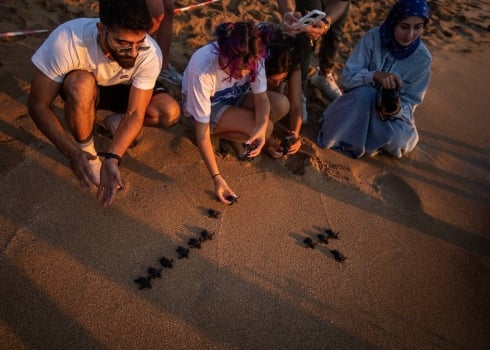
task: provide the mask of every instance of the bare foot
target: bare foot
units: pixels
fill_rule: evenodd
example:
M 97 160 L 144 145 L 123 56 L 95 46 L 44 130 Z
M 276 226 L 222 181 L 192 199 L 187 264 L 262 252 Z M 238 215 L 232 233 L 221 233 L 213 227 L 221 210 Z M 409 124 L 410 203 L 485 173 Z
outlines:
M 103 123 L 105 128 L 110 132 L 113 137 L 122 119 L 122 114 L 116 113 L 108 115 L 105 119 Z
M 266 142 L 265 146 L 265 150 L 271 157 L 275 158 L 279 158 L 284 155 L 280 148 L 279 142 L 271 138 L 269 138 Z
M 103 123 L 105 129 L 109 131 L 112 137 L 114 136 L 122 120 L 122 114 L 118 113 L 108 115 L 104 120 Z M 130 149 L 135 147 L 136 146 L 140 143 L 142 139 L 143 129 L 141 129 L 141 130 L 129 147 Z

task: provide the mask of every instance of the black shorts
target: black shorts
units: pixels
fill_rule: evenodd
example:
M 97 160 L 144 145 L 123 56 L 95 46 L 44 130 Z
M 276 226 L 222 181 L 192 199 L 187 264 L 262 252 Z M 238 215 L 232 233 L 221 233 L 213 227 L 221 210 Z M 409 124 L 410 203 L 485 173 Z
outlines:
M 106 86 L 97 86 L 98 90 L 98 95 L 96 103 L 96 110 L 109 110 L 116 113 L 123 113 L 127 111 L 129 96 L 131 85 L 127 84 L 118 84 L 120 85 Z M 167 91 L 161 82 L 157 81 L 154 87 L 152 96 L 162 93 L 167 93 Z M 63 90 L 60 90 L 60 95 L 64 102 L 66 100 L 66 96 L 63 92 Z

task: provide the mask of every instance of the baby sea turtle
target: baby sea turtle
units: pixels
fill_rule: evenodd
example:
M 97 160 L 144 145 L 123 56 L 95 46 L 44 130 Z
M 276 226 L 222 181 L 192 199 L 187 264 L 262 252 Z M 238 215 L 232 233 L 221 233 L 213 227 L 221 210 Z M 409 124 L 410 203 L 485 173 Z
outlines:
M 220 214 L 220 212 L 216 210 L 210 208 L 209 210 L 208 208 L 208 216 L 211 218 L 219 218 Z
M 149 267 L 147 271 L 149 275 L 149 277 L 154 278 L 160 278 L 162 277 L 161 272 L 162 272 L 162 268 L 158 269 L 154 267 Z
M 188 244 L 191 248 L 195 248 L 200 249 L 201 247 L 201 239 L 191 238 L 190 240 L 189 238 Z
M 236 196 L 228 195 L 230 196 L 226 196 L 225 199 L 231 202 L 231 204 L 233 204 L 238 201 L 238 198 L 240 197 Z
M 315 245 L 318 243 L 313 242 L 313 240 L 309 237 L 308 237 L 304 239 L 303 242 L 306 246 L 310 248 L 315 249 Z
M 325 229 L 325 233 L 327 234 L 329 238 L 338 239 L 339 239 L 339 233 L 337 232 L 332 231 L 334 230 L 329 229 Z
M 164 268 L 171 268 L 173 267 L 173 263 L 174 259 L 167 259 L 164 255 L 160 260 L 159 259 L 160 263 L 163 267 Z
M 288 153 L 291 147 L 297 140 L 297 139 L 294 135 L 290 135 L 283 138 L 280 144 L 280 147 L 282 150 L 283 155 L 289 154 Z
M 189 254 L 189 249 L 186 248 L 181 246 L 177 246 L 179 247 L 176 250 L 176 251 L 179 255 L 178 259 L 187 258 L 188 258 Z
M 204 241 L 211 240 L 214 235 L 214 233 L 212 233 L 207 230 L 202 230 L 200 233 L 200 235 L 202 239 L 202 241 Z
M 257 144 L 253 143 L 243 143 L 242 145 L 245 150 L 245 153 L 248 158 L 250 158 L 250 153 L 258 147 Z
M 152 287 L 151 282 L 151 278 L 147 277 L 139 277 L 133 281 L 138 284 L 139 284 L 139 289 L 144 289 L 146 288 L 151 289 Z
M 330 251 L 333 255 L 336 261 L 342 262 L 348 258 L 345 256 L 337 250 L 330 250 Z
M 328 244 L 329 237 L 326 236 L 322 234 L 317 234 L 317 235 L 319 242 L 326 244 Z

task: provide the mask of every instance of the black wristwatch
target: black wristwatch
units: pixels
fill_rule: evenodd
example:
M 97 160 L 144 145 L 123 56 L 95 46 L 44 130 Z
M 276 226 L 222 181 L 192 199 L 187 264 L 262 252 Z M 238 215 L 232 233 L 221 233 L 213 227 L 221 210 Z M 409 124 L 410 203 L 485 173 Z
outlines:
M 121 162 L 121 157 L 118 155 L 113 153 L 107 152 L 97 152 L 97 155 L 106 159 L 116 159 L 118 162 L 118 166 L 120 166 Z
M 322 35 L 325 35 L 329 30 L 331 26 L 331 25 L 327 18 L 326 17 L 322 19 L 323 24 L 324 22 L 324 27 Z

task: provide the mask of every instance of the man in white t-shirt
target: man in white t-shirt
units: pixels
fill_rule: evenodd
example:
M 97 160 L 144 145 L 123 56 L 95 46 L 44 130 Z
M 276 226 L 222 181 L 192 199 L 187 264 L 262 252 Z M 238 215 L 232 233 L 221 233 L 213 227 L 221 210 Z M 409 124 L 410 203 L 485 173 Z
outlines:
M 98 186 L 97 195 L 104 207 L 113 202 L 118 188 L 125 188 L 118 167 L 123 155 L 139 134 L 143 125 L 167 127 L 176 123 L 180 115 L 180 106 L 156 81 L 162 65 L 162 54 L 157 44 L 147 33 L 152 23 L 145 0 L 99 0 L 100 19 L 81 18 L 69 21 L 57 27 L 31 58 L 35 68 L 28 102 L 30 115 L 38 127 L 70 161 L 71 167 L 83 187 L 89 189 L 94 185 Z M 106 152 L 96 152 L 92 134 L 96 109 L 106 109 L 115 112 L 107 117 L 104 124 L 112 134 L 113 140 Z M 65 130 L 55 115 L 51 106 L 58 94 L 65 100 L 64 113 L 72 138 Z

